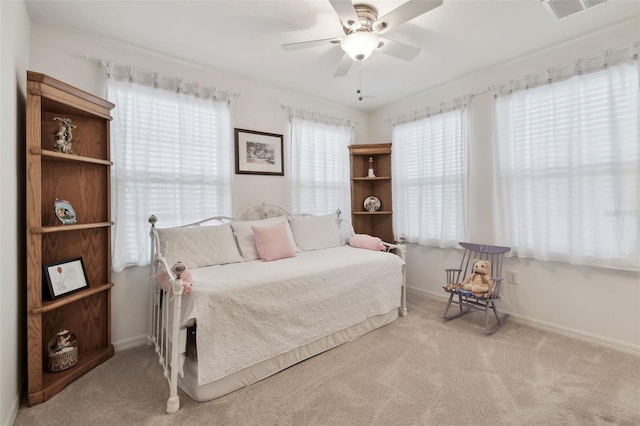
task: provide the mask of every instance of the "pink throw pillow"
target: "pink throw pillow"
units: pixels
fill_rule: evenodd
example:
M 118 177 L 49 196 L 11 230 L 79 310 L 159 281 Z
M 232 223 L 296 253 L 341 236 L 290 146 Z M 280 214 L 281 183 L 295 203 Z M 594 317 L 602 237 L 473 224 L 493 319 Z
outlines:
M 353 247 L 367 249 L 377 251 L 381 251 L 385 249 L 385 247 L 382 242 L 381 238 L 371 236 L 366 234 L 354 234 L 349 240 L 349 245 Z
M 257 251 L 262 261 L 271 261 L 286 258 L 294 257 L 295 253 L 290 241 L 288 233 L 288 222 L 284 221 L 268 226 L 252 226 L 253 233 Z

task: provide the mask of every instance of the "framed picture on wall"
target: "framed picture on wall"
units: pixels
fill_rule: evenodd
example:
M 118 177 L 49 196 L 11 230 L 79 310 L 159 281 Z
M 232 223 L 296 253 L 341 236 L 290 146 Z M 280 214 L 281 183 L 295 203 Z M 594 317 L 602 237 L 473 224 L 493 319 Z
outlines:
M 284 176 L 284 167 L 283 135 L 255 131 L 235 128 L 235 139 L 236 174 L 245 174 L 268 175 Z

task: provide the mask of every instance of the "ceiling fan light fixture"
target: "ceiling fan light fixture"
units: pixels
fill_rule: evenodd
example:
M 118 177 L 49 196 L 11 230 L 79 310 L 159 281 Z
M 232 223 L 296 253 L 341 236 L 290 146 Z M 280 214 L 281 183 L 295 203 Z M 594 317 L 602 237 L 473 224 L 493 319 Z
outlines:
M 377 48 L 380 42 L 377 36 L 372 33 L 364 31 L 357 32 L 354 32 L 345 37 L 341 42 L 341 47 L 353 60 L 360 61 L 368 58 L 376 47 Z

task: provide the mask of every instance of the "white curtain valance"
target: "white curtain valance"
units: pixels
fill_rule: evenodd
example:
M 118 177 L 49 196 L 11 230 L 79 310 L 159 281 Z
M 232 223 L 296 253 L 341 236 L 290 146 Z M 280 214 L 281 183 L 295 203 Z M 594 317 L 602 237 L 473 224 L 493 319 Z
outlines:
M 614 49 L 610 49 L 599 54 L 577 59 L 572 62 L 552 67 L 540 72 L 525 75 L 521 77 L 501 84 L 494 85 L 490 88 L 495 96 L 504 96 L 514 92 L 536 87 L 553 82 L 562 81 L 577 75 L 595 72 L 613 65 L 631 61 L 638 58 L 638 54 L 640 50 L 640 41 L 635 41 L 637 42 Z
M 391 122 L 393 126 L 400 124 L 404 124 L 420 120 L 428 117 L 466 108 L 471 95 L 465 95 L 463 96 L 457 97 L 447 102 L 442 102 L 439 104 L 426 107 L 412 112 L 386 118 L 384 121 Z
M 490 91 L 496 96 L 503 96 L 513 92 L 543 85 L 555 81 L 563 80 L 579 74 L 594 72 L 613 65 L 637 59 L 640 52 L 640 40 L 618 48 L 608 50 L 599 54 L 577 59 L 569 63 L 553 67 L 538 73 L 528 74 L 518 79 L 514 79 L 501 84 L 496 84 L 479 92 L 458 97 L 450 101 L 430 106 L 407 113 L 384 118 L 393 125 L 413 122 L 427 117 L 452 111 L 458 109 L 466 108 L 468 103 L 472 97 Z
M 104 59 L 97 59 L 99 67 L 104 68 L 107 78 L 118 80 L 127 80 L 138 84 L 195 96 L 204 99 L 209 99 L 221 101 L 229 101 L 238 97 L 239 93 L 233 92 L 212 87 L 201 86 L 200 83 L 185 80 L 179 77 L 165 76 L 158 72 L 150 71 L 127 65 L 114 64 L 112 61 Z M 88 56 L 87 59 L 95 59 Z
M 328 114 L 305 110 L 305 109 L 286 106 L 282 106 L 282 108 L 288 111 L 290 121 L 294 118 L 321 123 L 337 126 L 355 128 L 357 121 L 352 119 L 334 116 Z

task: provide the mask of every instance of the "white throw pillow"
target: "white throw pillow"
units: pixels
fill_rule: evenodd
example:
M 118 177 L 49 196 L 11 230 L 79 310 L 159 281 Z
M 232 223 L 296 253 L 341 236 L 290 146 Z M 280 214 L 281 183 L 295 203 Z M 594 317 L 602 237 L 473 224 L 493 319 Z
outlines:
M 228 224 L 213 226 L 197 226 L 193 227 L 157 229 L 159 238 L 161 252 L 166 258 L 170 267 L 178 261 L 182 261 L 190 269 L 207 266 L 241 262 L 243 261 L 233 236 L 232 227 Z
M 301 250 L 307 251 L 333 247 L 341 245 L 341 237 L 339 224 L 337 214 L 332 214 L 321 216 L 291 216 L 290 219 L 293 235 L 296 243 Z
M 246 261 L 261 259 L 257 251 L 252 226 L 262 226 L 273 225 L 282 222 L 287 222 L 287 231 L 288 237 L 295 252 L 302 252 L 295 243 L 287 218 L 282 216 L 259 220 L 243 221 L 235 221 L 231 222 L 231 226 L 235 235 L 236 241 L 243 259 Z

